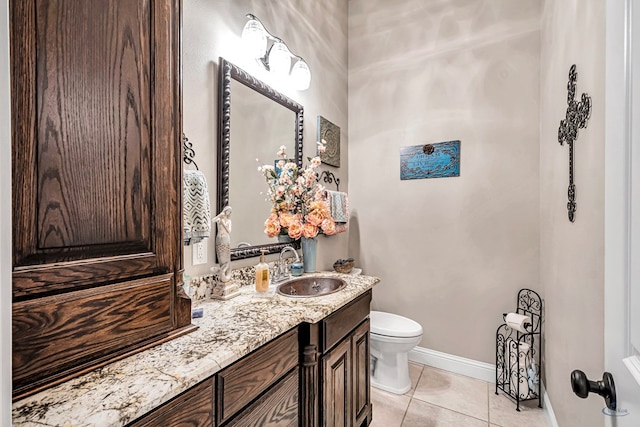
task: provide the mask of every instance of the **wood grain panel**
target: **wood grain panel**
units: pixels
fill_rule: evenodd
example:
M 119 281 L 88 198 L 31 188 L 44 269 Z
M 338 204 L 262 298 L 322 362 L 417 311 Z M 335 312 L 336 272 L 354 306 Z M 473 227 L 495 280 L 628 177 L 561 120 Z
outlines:
M 50 0 L 36 2 L 37 90 L 37 244 L 39 249 L 47 249 L 137 241 L 148 241 L 150 233 L 149 189 L 150 177 L 150 6 L 148 1 L 129 1 L 109 0 L 94 2 L 79 0 Z
M 35 249 L 35 233 L 36 225 L 35 204 L 37 191 L 35 163 L 36 155 L 35 121 L 36 97 L 36 81 L 35 62 L 36 58 L 35 23 L 35 9 L 34 0 L 29 1 L 9 1 L 11 23 L 10 30 L 11 89 L 12 157 L 12 225 L 13 261 L 14 265 Z
M 165 404 L 146 415 L 127 425 L 130 427 L 155 427 L 159 426 L 202 427 L 210 427 L 214 426 L 214 381 L 212 377 L 186 391 Z
M 219 373 L 217 389 L 218 403 L 218 416 L 219 424 L 227 420 L 278 380 L 282 376 L 298 364 L 298 330 L 295 328 L 256 350 L 247 356 Z
M 297 368 L 296 368 L 235 418 L 225 425 L 231 427 L 245 427 L 249 426 L 272 427 L 297 427 L 299 423 L 299 406 L 298 402 L 299 384 L 299 373 Z
M 370 323 L 369 318 L 354 331 L 351 339 L 352 345 L 353 375 L 353 402 L 354 426 L 360 426 L 370 414 L 370 342 L 369 337 Z
M 137 280 L 96 289 L 85 290 L 13 304 L 12 330 L 13 346 L 12 366 L 14 381 L 14 390 L 19 390 L 31 382 L 37 382 L 57 371 L 88 362 L 114 349 L 123 348 L 172 329 L 173 325 L 170 307 L 173 294 L 173 274 Z
M 14 332 L 14 399 L 194 329 L 191 324 L 191 302 L 181 288 L 182 256 L 181 195 L 182 191 L 180 45 L 180 0 L 10 0 L 12 137 L 13 277 Z M 141 292 L 125 291 L 117 296 L 113 283 L 130 282 L 165 274 L 171 279 L 160 278 L 157 290 L 140 285 Z M 131 312 L 139 303 L 140 312 Z
M 322 371 L 323 375 L 322 380 L 323 394 L 321 416 L 321 425 L 325 427 L 352 426 L 353 421 L 352 412 L 352 400 L 351 395 L 352 391 L 351 340 L 345 339 L 326 355 L 322 358 Z
M 300 420 L 302 426 L 314 426 L 318 425 L 318 410 L 319 384 L 318 380 L 319 374 L 318 357 L 317 346 L 312 344 L 303 345 L 301 361 L 300 376 L 301 380 L 300 389 Z
M 327 317 L 321 321 L 322 333 L 322 353 L 326 352 L 342 339 L 367 317 L 369 316 L 372 291 L 369 290 L 342 308 Z
M 182 269 L 181 224 L 181 164 L 180 9 L 178 0 L 145 0 L 87 2 L 82 0 L 11 0 L 11 34 L 13 182 L 13 266 L 18 275 L 13 287 L 18 298 L 32 297 L 41 292 L 56 292 L 93 283 L 99 284 Z M 98 261 L 95 274 L 90 274 L 92 262 L 102 258 L 128 257 L 133 255 L 137 260 Z
M 56 292 L 71 290 L 88 285 L 97 285 L 135 277 L 166 273 L 167 269 L 157 269 L 157 258 L 153 253 L 142 254 L 128 255 L 76 261 L 38 266 L 19 267 L 14 269 L 13 278 L 13 293 L 14 299 L 19 299 L 36 296 L 41 293 Z

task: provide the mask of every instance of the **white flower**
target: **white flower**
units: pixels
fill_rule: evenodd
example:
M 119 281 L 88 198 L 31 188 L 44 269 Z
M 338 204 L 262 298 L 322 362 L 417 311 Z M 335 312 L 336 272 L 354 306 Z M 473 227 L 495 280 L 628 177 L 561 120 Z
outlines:
M 327 143 L 323 138 L 321 141 L 322 142 L 317 142 L 317 150 L 320 154 L 325 152 Z
M 284 158 L 282 159 L 286 158 L 286 147 L 285 145 L 281 145 L 279 151 L 277 153 L 278 156 Z

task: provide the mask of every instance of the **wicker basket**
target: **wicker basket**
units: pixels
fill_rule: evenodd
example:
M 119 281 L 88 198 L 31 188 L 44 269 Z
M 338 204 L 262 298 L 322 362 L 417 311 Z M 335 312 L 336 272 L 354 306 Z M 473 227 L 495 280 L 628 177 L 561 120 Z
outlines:
M 348 259 L 340 259 L 336 261 L 333 265 L 334 270 L 337 272 L 345 274 L 349 274 L 351 271 L 354 265 L 354 261 L 353 257 Z

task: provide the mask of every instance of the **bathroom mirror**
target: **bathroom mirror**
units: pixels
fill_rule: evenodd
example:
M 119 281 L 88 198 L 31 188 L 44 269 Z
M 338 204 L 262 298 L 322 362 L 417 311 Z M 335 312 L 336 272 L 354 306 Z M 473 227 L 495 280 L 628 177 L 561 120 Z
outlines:
M 261 249 L 274 254 L 288 244 L 298 248 L 299 243 L 279 243 L 276 237 L 270 239 L 264 232 L 264 223 L 270 213 L 271 203 L 266 200 L 267 187 L 263 174 L 256 169 L 262 164 L 273 164 L 277 159 L 276 153 L 281 145 L 286 145 L 288 157 L 302 167 L 303 107 L 223 58 L 220 58 L 219 67 L 218 119 L 217 176 L 217 213 L 228 205 L 232 207 L 231 260 L 260 256 Z

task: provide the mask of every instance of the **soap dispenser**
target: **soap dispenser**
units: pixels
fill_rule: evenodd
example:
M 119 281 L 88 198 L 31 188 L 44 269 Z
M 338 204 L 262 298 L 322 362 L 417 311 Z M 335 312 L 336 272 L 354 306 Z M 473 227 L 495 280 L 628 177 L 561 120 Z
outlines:
M 269 285 L 269 268 L 265 261 L 265 250 L 261 250 L 260 262 L 255 266 L 256 273 L 255 286 L 256 292 L 260 293 L 264 293 L 268 291 Z

